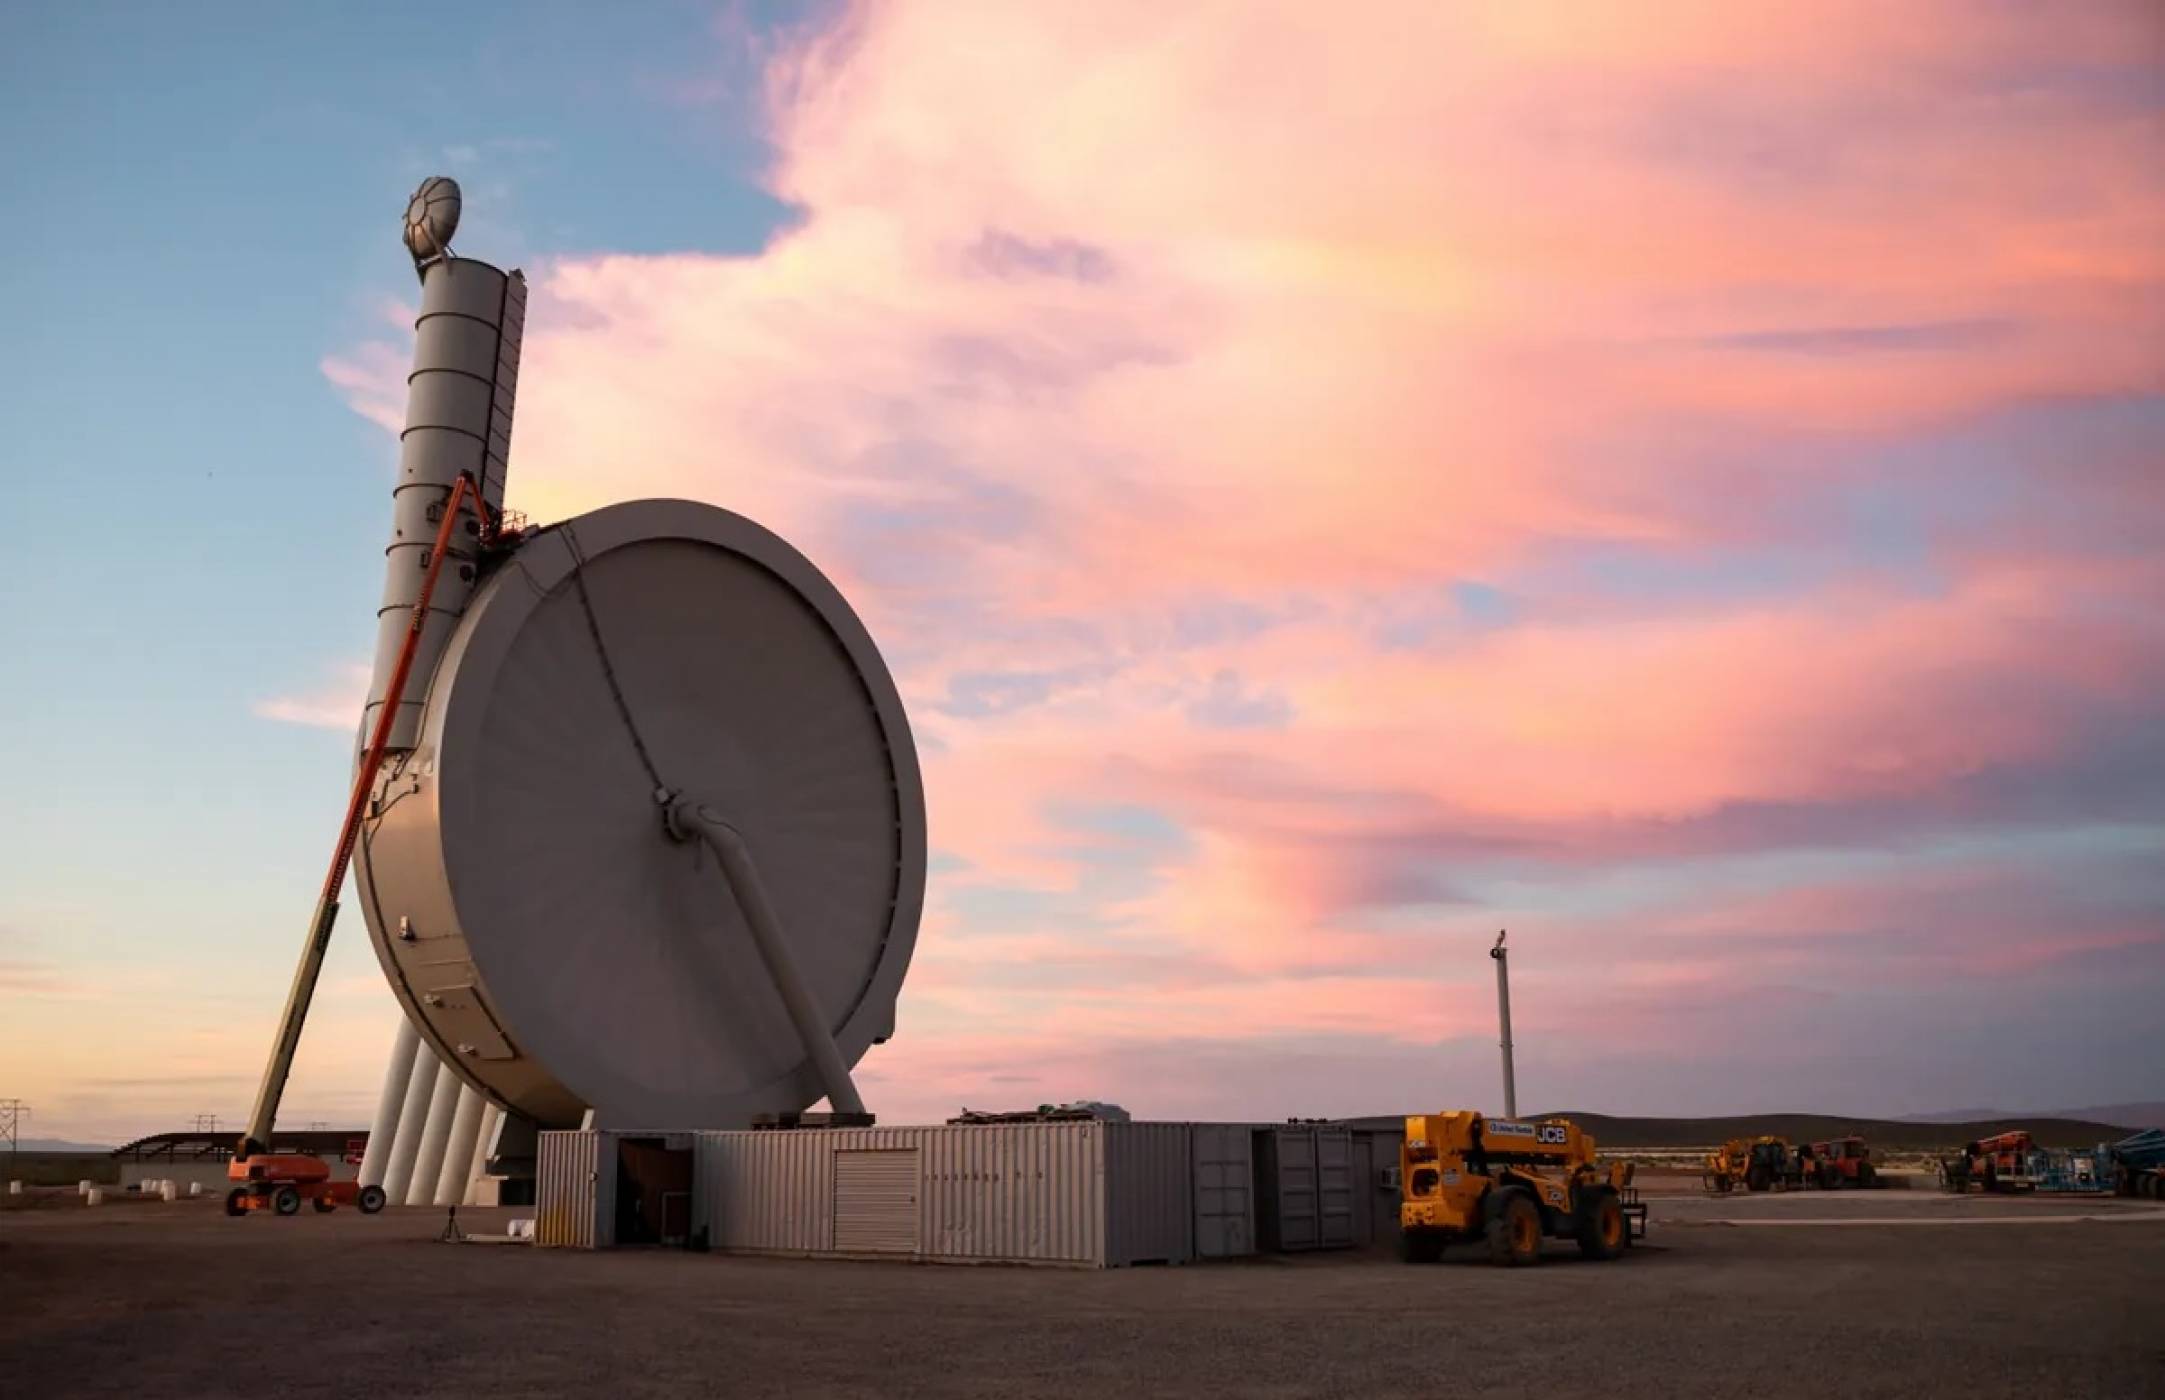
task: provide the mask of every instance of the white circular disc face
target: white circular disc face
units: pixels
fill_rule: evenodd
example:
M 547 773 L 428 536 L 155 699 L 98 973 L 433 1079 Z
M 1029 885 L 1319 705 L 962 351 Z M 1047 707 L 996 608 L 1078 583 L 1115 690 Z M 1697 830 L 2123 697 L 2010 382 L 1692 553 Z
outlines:
M 863 628 L 825 579 L 777 538 L 734 515 L 681 502 L 642 502 L 581 518 L 529 542 L 487 583 L 462 623 L 429 697 L 442 874 L 475 981 L 518 1060 L 466 1058 L 460 1067 L 508 1099 L 536 1066 L 613 1126 L 717 1126 L 810 1105 L 822 1090 L 717 858 L 702 843 L 670 840 L 639 742 L 666 788 L 703 803 L 741 831 L 798 966 L 848 1062 L 888 1031 L 921 904 L 924 871 L 922 793 L 898 697 Z M 387 945 L 414 986 L 417 946 Z

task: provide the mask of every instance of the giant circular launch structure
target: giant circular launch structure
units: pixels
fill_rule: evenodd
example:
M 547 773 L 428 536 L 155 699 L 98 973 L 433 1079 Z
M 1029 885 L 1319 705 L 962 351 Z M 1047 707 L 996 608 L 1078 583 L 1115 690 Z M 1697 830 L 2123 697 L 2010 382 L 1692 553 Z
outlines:
M 680 500 L 630 501 L 535 530 L 510 526 L 502 508 L 526 299 L 524 278 L 450 252 L 461 202 L 456 183 L 437 177 L 416 192 L 402 227 L 422 287 L 365 735 L 369 736 L 349 823 L 355 883 L 381 964 L 405 1013 L 362 1172 L 411 1202 L 453 1191 L 486 1102 L 535 1126 L 731 1127 L 827 1101 L 841 1113 L 863 1113 L 848 1069 L 893 1028 L 895 1003 L 915 941 L 925 882 L 924 803 L 916 755 L 898 692 L 867 630 L 830 580 L 778 535 L 718 507 Z M 257 1112 L 267 1133 L 335 907 L 332 887 L 297 982 Z
M 786 954 L 844 1062 L 887 1036 L 915 937 L 925 878 L 922 787 L 901 701 L 869 635 L 838 591 L 796 549 L 749 520 L 701 503 L 653 499 L 609 507 L 530 535 L 489 572 L 451 634 L 430 686 L 414 749 L 364 840 L 357 876 L 380 960 L 405 1009 L 447 1062 L 493 1099 L 544 1126 L 575 1126 L 591 1106 L 605 1122 L 641 1126 L 727 1125 L 801 1109 L 832 1092 L 761 948 L 733 872 L 680 820 L 686 803 L 739 835 L 787 945 Z

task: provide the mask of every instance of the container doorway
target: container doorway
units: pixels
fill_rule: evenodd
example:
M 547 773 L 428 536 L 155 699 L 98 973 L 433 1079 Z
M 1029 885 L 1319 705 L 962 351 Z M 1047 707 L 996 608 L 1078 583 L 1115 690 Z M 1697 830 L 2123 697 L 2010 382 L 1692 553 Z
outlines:
M 619 1140 L 615 1222 L 617 1246 L 654 1245 L 684 1247 L 690 1240 L 692 1213 L 693 1151 L 688 1148 L 670 1148 L 661 1137 L 625 1137 Z

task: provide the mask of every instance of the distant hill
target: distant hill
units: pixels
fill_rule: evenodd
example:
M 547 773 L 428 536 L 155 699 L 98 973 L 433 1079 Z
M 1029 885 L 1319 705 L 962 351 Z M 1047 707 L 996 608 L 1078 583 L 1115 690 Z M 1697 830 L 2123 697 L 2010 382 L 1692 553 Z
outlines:
M 1944 1152 L 1981 1137 L 2016 1129 L 2028 1130 L 2040 1145 L 2051 1147 L 2087 1147 L 2127 1137 L 2134 1127 L 2090 1119 L 2032 1115 L 1989 1115 L 1966 1121 L 1891 1120 L 1806 1113 L 1781 1113 L 1693 1118 L 1628 1117 L 1569 1111 L 1520 1115 L 1527 1120 L 1545 1117 L 1566 1117 L 1590 1132 L 1603 1150 L 1633 1150 L 1710 1147 L 1734 1137 L 1779 1136 L 1794 1142 L 1819 1141 L 1851 1135 L 1861 1136 L 1873 1147 L 1903 1151 Z M 1396 1128 L 1404 1123 L 1401 1117 L 1382 1116 L 1339 1120 L 1351 1127 Z
M 2146 1101 L 2110 1104 L 2051 1110 L 2013 1111 L 1994 1109 L 1972 1109 L 1906 1116 L 1904 1121 L 1923 1123 L 1958 1123 L 2039 1118 L 2053 1118 L 2106 1123 L 2123 1126 L 2131 1131 L 2148 1128 L 2165 1128 L 2165 1102 Z
M 107 1153 L 112 1150 L 109 1145 L 91 1144 L 54 1139 L 22 1138 L 17 1146 L 20 1153 L 52 1153 L 77 1155 Z
M 2056 1116 L 2084 1119 L 2091 1119 L 2124 1125 L 2131 1129 L 2165 1128 L 2165 1101 L 2149 1101 L 2102 1105 L 2067 1111 Z
M 1931 1113 L 1904 1115 L 1900 1121 L 1931 1124 L 1991 1121 L 2021 1116 L 2010 1111 L 1999 1109 L 1974 1108 Z M 2066 1116 L 2056 1114 L 2043 1116 Z
M 1857 1135 L 1876 1147 L 1901 1150 L 1942 1151 L 1974 1139 L 2013 1129 L 2027 1129 L 2041 1146 L 2084 1147 L 2125 1137 L 2131 1129 L 2117 1124 L 2089 1119 L 2006 1114 L 1959 1122 L 1929 1122 L 1859 1118 L 1813 1114 L 1770 1114 L 1701 1118 L 1634 1118 L 1575 1112 L 1552 1115 L 1566 1117 L 1590 1131 L 1603 1149 L 1635 1149 L 1710 1146 L 1734 1137 L 1774 1135 L 1798 1142 Z

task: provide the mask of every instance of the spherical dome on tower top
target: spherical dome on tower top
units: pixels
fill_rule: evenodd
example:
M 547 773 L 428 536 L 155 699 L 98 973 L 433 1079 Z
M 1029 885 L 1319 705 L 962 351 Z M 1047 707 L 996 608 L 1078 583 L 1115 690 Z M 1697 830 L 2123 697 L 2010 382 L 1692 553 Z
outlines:
M 462 206 L 461 190 L 455 180 L 445 176 L 432 176 L 422 182 L 411 198 L 404 215 L 404 242 L 417 263 L 448 255 L 450 242 L 457 228 Z

